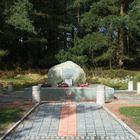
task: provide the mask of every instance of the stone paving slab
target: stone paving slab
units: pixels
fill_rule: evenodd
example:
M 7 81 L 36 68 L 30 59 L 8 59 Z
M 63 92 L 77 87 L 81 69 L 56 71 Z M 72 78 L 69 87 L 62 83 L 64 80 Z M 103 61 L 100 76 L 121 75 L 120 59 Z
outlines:
M 61 123 L 60 122 L 62 118 L 61 117 L 61 112 L 63 107 L 67 103 L 50 103 L 42 104 L 25 120 L 8 136 L 4 139 L 7 140 L 62 140 L 60 139 L 69 140 L 137 140 L 131 133 L 118 122 L 103 109 L 92 102 L 80 102 L 78 103 L 74 102 L 71 104 L 75 104 L 76 108 L 76 120 L 74 120 L 76 123 L 75 128 L 76 126 L 76 137 L 75 135 L 70 137 L 71 136 L 61 136 L 58 134 Z M 65 117 L 67 117 L 71 118 L 71 115 L 73 116 L 73 114 L 68 114 L 70 115 L 65 114 Z M 64 123 L 64 127 L 66 127 Z M 67 110 L 66 106 L 65 109 Z
M 58 136 L 76 136 L 76 104 L 74 103 L 67 102 L 69 103 L 66 103 L 62 106 L 60 118 L 59 128 L 58 132 Z
M 122 93 L 117 92 L 119 93 L 116 92 L 114 95 L 115 95 L 115 98 L 116 96 L 119 100 L 129 104 L 140 104 L 140 95 L 136 93 L 130 93 L 132 92 L 128 93 L 123 92 L 125 93 L 122 92 Z M 115 102 L 114 101 L 114 103 L 115 103 Z

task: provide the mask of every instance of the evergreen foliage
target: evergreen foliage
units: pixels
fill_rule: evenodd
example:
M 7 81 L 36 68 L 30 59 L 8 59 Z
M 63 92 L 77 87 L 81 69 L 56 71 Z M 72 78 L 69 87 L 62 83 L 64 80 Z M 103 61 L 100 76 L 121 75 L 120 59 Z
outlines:
M 140 4 L 140 0 L 93 0 L 60 0 L 62 1 L 54 0 L 1 0 L 0 5 L 0 60 L 1 68 L 15 68 L 19 67 L 26 68 L 36 67 L 43 68 L 49 67 L 60 62 L 71 60 L 81 65 L 92 67 L 98 66 L 111 67 L 129 67 L 131 66 L 140 67 L 139 61 L 140 57 Z
M 10 25 L 14 26 L 14 27 L 19 29 L 24 30 L 31 32 L 35 32 L 35 29 L 30 18 L 30 17 L 29 13 L 32 12 L 32 4 L 27 0 L 17 0 L 19 1 L 14 1 L 13 5 L 10 7 L 8 6 L 7 8 L 9 9 L 5 9 L 4 15 L 5 13 L 6 17 L 6 21 L 5 22 Z

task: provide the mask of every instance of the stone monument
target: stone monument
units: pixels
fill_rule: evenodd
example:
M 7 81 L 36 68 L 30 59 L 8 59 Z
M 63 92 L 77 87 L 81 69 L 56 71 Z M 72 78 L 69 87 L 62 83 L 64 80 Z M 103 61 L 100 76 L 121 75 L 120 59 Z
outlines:
M 69 82 L 70 84 L 68 85 L 76 86 L 82 83 L 85 83 L 86 81 L 86 75 L 83 69 L 78 65 L 71 61 L 66 61 L 66 62 L 56 65 L 51 68 L 50 69 L 48 73 L 48 80 L 47 82 L 53 86 L 57 86 L 57 84 L 63 81 L 64 82 Z

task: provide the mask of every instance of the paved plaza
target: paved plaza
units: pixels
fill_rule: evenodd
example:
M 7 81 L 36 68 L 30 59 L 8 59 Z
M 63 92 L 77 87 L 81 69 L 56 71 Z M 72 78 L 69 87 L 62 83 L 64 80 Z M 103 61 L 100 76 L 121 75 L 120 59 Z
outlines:
M 75 140 L 137 140 L 132 134 L 117 121 L 104 110 L 104 109 L 92 102 L 66 102 L 62 103 L 48 103 L 42 104 L 33 112 L 9 135 L 4 139 L 7 140 L 57 140 L 61 139 L 70 140 L 68 139 Z

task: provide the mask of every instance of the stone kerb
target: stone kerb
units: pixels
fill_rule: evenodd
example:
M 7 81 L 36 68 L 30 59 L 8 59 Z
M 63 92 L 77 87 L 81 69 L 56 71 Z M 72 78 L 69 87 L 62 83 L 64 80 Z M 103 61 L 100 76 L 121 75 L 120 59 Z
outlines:
M 40 101 L 40 86 L 33 86 L 32 89 L 32 98 L 34 103 L 39 103 Z
M 128 91 L 133 91 L 133 81 L 129 81 L 128 84 Z
M 140 82 L 138 82 L 137 85 L 137 92 L 140 96 Z
M 96 99 L 96 103 L 99 105 L 103 106 L 105 102 L 105 86 L 103 85 L 98 85 L 97 88 L 97 93 L 96 97 L 97 95 Z
M 9 81 L 11 82 L 8 82 L 8 92 L 12 92 L 13 90 L 13 82 Z

